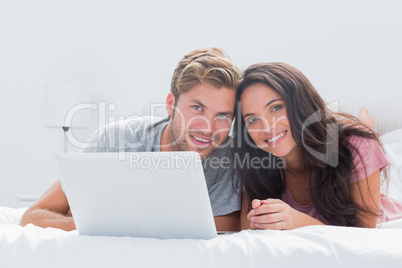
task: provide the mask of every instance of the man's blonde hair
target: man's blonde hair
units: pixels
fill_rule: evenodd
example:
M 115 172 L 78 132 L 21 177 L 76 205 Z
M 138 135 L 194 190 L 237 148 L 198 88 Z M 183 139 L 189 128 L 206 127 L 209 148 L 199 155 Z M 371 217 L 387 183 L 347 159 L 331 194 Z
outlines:
M 240 71 L 223 50 L 218 48 L 213 47 L 211 48 L 203 48 L 197 49 L 184 56 L 184 57 L 179 63 L 173 74 L 171 85 L 171 89 L 177 101 L 181 93 L 187 92 L 194 86 L 199 83 L 203 83 L 218 88 L 225 87 L 231 89 L 236 90 L 241 81 L 242 75 Z

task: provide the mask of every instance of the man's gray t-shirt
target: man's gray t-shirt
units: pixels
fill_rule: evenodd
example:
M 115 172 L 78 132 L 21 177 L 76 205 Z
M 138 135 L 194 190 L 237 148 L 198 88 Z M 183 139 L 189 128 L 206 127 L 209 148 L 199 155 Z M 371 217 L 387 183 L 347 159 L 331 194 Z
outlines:
M 87 142 L 80 152 L 86 153 L 95 152 L 135 152 L 160 151 L 160 143 L 162 132 L 168 122 L 167 118 L 162 119 L 150 117 L 139 117 L 131 120 L 121 121 L 102 126 Z M 205 177 L 214 216 L 226 215 L 232 212 L 240 210 L 239 186 L 237 176 L 235 176 L 233 171 L 228 164 L 230 149 L 227 145 L 225 148 L 217 148 L 203 163 Z

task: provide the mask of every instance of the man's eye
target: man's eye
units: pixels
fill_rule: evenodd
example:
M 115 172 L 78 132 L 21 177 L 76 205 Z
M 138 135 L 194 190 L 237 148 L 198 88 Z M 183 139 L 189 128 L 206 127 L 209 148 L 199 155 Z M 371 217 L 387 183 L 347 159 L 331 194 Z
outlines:
M 230 117 L 226 114 L 218 114 L 218 117 L 223 118 L 228 118 Z
M 198 111 L 201 111 L 202 109 L 202 107 L 198 105 L 194 105 L 193 108 Z

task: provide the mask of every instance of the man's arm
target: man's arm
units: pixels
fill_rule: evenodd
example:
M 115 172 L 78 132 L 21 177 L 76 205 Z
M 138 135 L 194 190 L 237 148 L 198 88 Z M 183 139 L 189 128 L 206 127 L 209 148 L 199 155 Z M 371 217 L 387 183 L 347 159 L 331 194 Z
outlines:
M 240 218 L 240 222 L 241 230 L 250 229 L 250 223 L 247 217 L 248 214 L 250 210 L 250 201 L 246 194 L 243 191 L 242 196 Z
M 59 179 L 30 207 L 27 210 L 21 218 L 20 225 L 24 226 L 30 223 L 44 228 L 48 227 L 52 227 L 62 229 L 68 231 L 76 229 L 76 227 L 72 216 L 71 215 L 69 205 L 66 197 L 61 187 Z
M 240 231 L 240 211 L 236 211 L 231 213 L 227 215 L 219 216 L 215 216 L 214 218 L 217 231 Z

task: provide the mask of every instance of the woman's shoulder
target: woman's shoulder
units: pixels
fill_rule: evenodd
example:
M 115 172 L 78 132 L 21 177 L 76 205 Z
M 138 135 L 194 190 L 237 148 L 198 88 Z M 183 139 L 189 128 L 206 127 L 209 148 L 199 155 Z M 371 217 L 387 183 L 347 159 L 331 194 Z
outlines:
M 381 149 L 381 146 L 378 140 L 374 138 L 370 138 L 357 135 L 350 135 L 352 136 L 347 136 L 344 141 L 347 141 L 347 144 L 354 147 L 354 148 L 360 152 L 360 151 L 364 151 L 370 149 Z
M 346 136 L 343 142 L 344 145 L 348 147 L 351 152 L 353 160 L 359 155 L 360 155 L 360 157 L 366 158 L 366 156 L 373 155 L 377 155 L 381 153 L 384 154 L 384 151 L 378 140 L 374 138 L 365 137 L 357 135 Z
M 345 145 L 349 145 L 349 147 L 353 147 L 352 149 L 364 150 L 373 147 L 377 147 L 382 148 L 373 130 L 365 125 L 360 123 L 359 121 L 355 121 L 350 119 L 346 120 L 339 122 L 342 128 L 342 134 L 343 138 L 342 143 Z
M 346 138 L 348 142 L 348 146 L 351 152 L 352 159 L 355 169 L 354 176 L 351 177 L 351 183 L 356 182 L 365 178 L 373 173 L 378 170 L 382 171 L 389 163 L 388 159 L 385 154 L 383 149 L 377 139 L 373 138 L 369 138 L 356 135 L 353 135 Z

